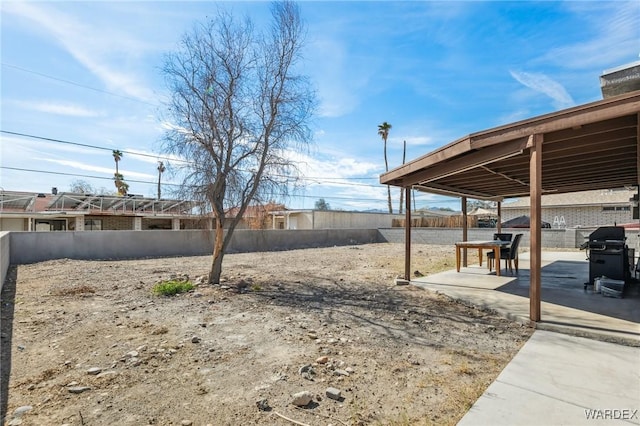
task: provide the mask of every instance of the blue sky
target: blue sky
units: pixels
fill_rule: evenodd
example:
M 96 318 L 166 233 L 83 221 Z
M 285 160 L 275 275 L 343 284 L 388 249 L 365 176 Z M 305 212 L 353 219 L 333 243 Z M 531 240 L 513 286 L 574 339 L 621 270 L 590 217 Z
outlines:
M 386 2 L 299 2 L 308 30 L 303 72 L 311 78 L 321 102 L 313 123 L 314 141 L 310 153 L 299 156 L 306 184 L 302 191 L 285 201 L 290 208 L 310 208 L 322 197 L 333 207 L 347 210 L 386 209 L 386 189 L 378 184 L 379 175 L 384 171 L 383 144 L 376 127 L 385 120 L 393 125 L 387 147 L 390 168 L 401 165 L 403 140 L 407 142 L 407 161 L 415 158 L 467 134 L 515 121 L 601 99 L 599 76 L 605 70 L 638 60 L 640 49 L 640 2 L 613 1 L 529 2 Z M 0 187 L 5 190 L 49 192 L 53 186 L 64 192 L 76 178 L 113 191 L 114 164 L 111 149 L 125 151 L 119 170 L 130 184 L 130 193 L 155 197 L 161 135 L 165 126 L 163 104 L 167 94 L 160 70 L 164 54 L 174 50 L 181 36 L 220 7 L 251 16 L 259 25 L 269 18 L 269 2 L 26 2 L 2 1 L 1 6 L 1 114 Z M 416 207 L 459 207 L 459 201 L 423 193 L 417 197 Z M 12 135 L 6 131 L 88 145 L 82 146 Z M 167 195 L 176 179 L 166 174 L 163 195 Z M 398 189 L 393 192 L 395 211 L 398 207 Z

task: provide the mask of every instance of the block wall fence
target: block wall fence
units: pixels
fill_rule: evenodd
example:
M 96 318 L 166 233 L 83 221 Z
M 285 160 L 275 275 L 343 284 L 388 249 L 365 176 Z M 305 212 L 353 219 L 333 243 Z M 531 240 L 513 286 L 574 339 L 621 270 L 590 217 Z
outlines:
M 160 230 L 143 232 L 127 230 L 123 231 L 15 232 L 0 232 L 0 289 L 5 280 L 10 265 L 25 264 L 63 258 L 93 260 L 102 259 L 106 260 L 161 257 L 208 255 L 212 253 L 214 234 L 207 230 Z M 376 243 L 404 243 L 404 228 L 382 228 L 378 229 L 273 230 L 235 230 L 228 253 L 290 250 L 295 249 Z M 594 229 L 542 229 L 543 248 L 574 249 L 579 247 Z M 452 245 L 462 239 L 462 230 L 439 228 L 420 229 L 414 228 L 412 232 L 412 244 Z M 472 228 L 468 230 L 468 240 L 490 240 L 496 229 Z M 522 233 L 521 249 L 527 251 L 529 246 L 529 229 L 503 229 L 503 232 Z M 638 231 L 627 231 L 627 244 L 639 253 Z

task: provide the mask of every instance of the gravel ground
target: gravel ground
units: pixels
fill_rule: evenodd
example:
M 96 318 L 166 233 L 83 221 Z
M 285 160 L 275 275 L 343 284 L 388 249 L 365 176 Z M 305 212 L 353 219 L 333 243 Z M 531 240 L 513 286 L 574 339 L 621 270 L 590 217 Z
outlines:
M 211 257 L 197 257 L 112 261 L 57 260 L 13 267 L 2 294 L 2 409 L 7 413 L 4 424 L 41 425 L 294 425 L 376 425 L 455 424 L 531 335 L 532 330 L 488 311 L 478 309 L 412 286 L 394 286 L 393 279 L 403 271 L 403 244 L 376 244 L 263 253 L 225 255 L 222 286 L 199 285 L 192 291 L 170 297 L 153 295 L 152 288 L 158 281 L 188 275 L 193 282 L 208 272 Z M 414 245 L 413 270 L 424 275 L 455 267 L 451 246 Z M 312 400 L 301 408 L 293 404 L 295 394 L 306 391 Z

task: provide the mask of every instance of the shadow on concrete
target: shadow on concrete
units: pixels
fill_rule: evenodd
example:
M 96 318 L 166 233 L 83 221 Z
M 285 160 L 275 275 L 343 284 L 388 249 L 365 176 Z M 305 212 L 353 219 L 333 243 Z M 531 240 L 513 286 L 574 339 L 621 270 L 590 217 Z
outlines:
M 15 301 L 17 274 L 17 267 L 13 265 L 9 268 L 0 296 L 0 423 L 4 424 L 4 420 L 7 413 L 8 398 L 9 390 L 9 383 L 11 372 L 11 365 L 12 343 Z
M 565 260 L 558 260 L 545 265 L 541 271 L 541 301 L 550 303 L 623 320 L 640 323 L 640 284 L 635 280 L 628 281 L 625 287 L 624 299 L 606 297 L 594 292 L 590 286 L 586 290 L 584 286 L 588 278 L 588 262 Z M 529 297 L 530 273 L 528 269 L 520 269 L 516 279 L 496 289 L 502 292 L 525 297 Z

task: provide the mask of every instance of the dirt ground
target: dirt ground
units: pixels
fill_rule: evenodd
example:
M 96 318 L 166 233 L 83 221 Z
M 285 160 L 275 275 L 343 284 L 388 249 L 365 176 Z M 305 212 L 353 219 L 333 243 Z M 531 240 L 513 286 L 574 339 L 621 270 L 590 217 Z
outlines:
M 193 291 L 172 297 L 156 296 L 150 291 L 156 282 L 186 273 L 193 281 L 208 272 L 211 260 L 209 256 L 118 261 L 56 260 L 13 268 L 2 295 L 2 407 L 6 412 L 6 425 L 293 425 L 376 425 L 455 424 L 531 335 L 531 330 L 488 311 L 480 310 L 415 287 L 394 285 L 393 278 L 403 271 L 403 244 L 376 244 L 263 253 L 225 255 L 222 286 L 199 285 Z M 455 267 L 451 246 L 414 245 L 413 271 L 426 274 Z M 302 391 L 309 391 L 314 399 L 302 408 L 292 404 L 294 394 Z

